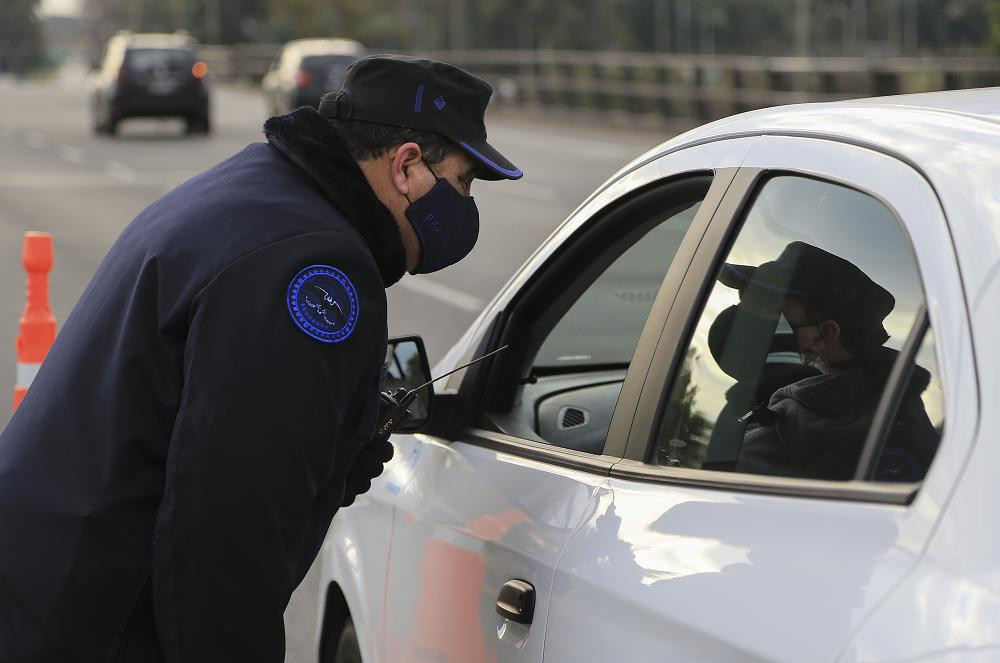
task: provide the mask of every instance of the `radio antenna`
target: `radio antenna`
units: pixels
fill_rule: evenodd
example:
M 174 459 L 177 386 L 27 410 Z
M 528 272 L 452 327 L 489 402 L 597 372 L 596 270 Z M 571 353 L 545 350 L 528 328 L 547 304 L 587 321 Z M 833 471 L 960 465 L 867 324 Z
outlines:
M 419 391 L 444 378 L 461 370 L 486 359 L 508 348 L 510 345 L 505 345 L 497 349 L 476 359 L 451 370 L 409 391 L 400 401 L 400 406 L 405 407 L 413 400 Z

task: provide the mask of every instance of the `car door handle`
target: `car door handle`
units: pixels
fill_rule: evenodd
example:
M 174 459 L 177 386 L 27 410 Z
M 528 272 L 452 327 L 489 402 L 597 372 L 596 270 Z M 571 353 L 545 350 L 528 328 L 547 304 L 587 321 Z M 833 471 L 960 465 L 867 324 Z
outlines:
M 532 622 L 535 600 L 535 588 L 528 581 L 513 579 L 506 582 L 501 588 L 496 603 L 496 611 L 498 615 L 517 623 L 528 624 Z

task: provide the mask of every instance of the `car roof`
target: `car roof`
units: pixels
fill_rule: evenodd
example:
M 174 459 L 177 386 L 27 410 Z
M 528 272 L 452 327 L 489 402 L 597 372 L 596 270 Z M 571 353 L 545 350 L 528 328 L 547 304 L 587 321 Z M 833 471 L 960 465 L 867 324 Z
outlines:
M 996 162 L 1000 153 L 1000 87 L 900 95 L 822 103 L 812 103 L 773 107 L 748 112 L 721 119 L 689 131 L 663 143 L 633 162 L 634 166 L 686 146 L 731 137 L 751 135 L 803 135 L 861 144 L 887 152 L 910 163 L 933 179 L 947 178 L 955 173 L 955 158 L 965 162 L 974 156 Z
M 195 46 L 195 41 L 191 35 L 167 33 L 129 33 L 120 35 L 125 39 L 128 48 L 182 49 L 189 49 Z
M 738 137 L 799 136 L 844 142 L 883 152 L 912 166 L 931 186 L 944 209 L 970 302 L 982 300 L 1000 269 L 1000 199 L 995 182 L 1000 181 L 1000 87 L 993 87 L 775 107 L 752 111 L 715 121 L 675 137 L 641 156 L 609 179 L 607 185 L 666 154 L 701 144 Z M 822 164 L 817 164 L 817 172 L 822 173 Z
M 359 42 L 351 39 L 329 38 L 311 38 L 288 41 L 283 48 L 287 51 L 292 51 L 301 56 L 329 54 L 357 55 L 364 51 L 364 46 Z

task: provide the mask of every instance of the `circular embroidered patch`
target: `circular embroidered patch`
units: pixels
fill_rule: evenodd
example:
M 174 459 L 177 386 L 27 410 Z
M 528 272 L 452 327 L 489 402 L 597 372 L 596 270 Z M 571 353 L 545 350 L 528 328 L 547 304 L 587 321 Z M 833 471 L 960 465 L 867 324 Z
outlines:
M 333 343 L 341 342 L 351 335 L 359 317 L 359 303 L 356 289 L 348 277 L 337 268 L 325 265 L 312 265 L 301 270 L 290 283 L 286 299 L 289 312 L 295 324 L 308 335 L 322 342 Z

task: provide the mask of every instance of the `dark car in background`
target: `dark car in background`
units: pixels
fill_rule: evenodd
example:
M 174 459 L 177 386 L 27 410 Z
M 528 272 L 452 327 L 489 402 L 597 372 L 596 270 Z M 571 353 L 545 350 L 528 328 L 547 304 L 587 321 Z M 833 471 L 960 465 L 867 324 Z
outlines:
M 365 54 L 365 47 L 355 40 L 332 39 L 301 39 L 286 43 L 278 53 L 262 82 L 262 88 L 270 115 L 281 114 L 301 106 L 318 107 L 321 96 L 326 92 L 339 90 L 342 86 L 347 67 Z
M 91 76 L 91 98 L 94 132 L 114 135 L 123 119 L 139 117 L 179 117 L 185 121 L 188 134 L 207 134 L 211 131 L 210 110 L 210 92 L 206 81 L 208 66 L 198 57 L 196 40 L 183 33 L 174 34 L 134 33 L 123 30 L 108 40 L 99 66 Z

